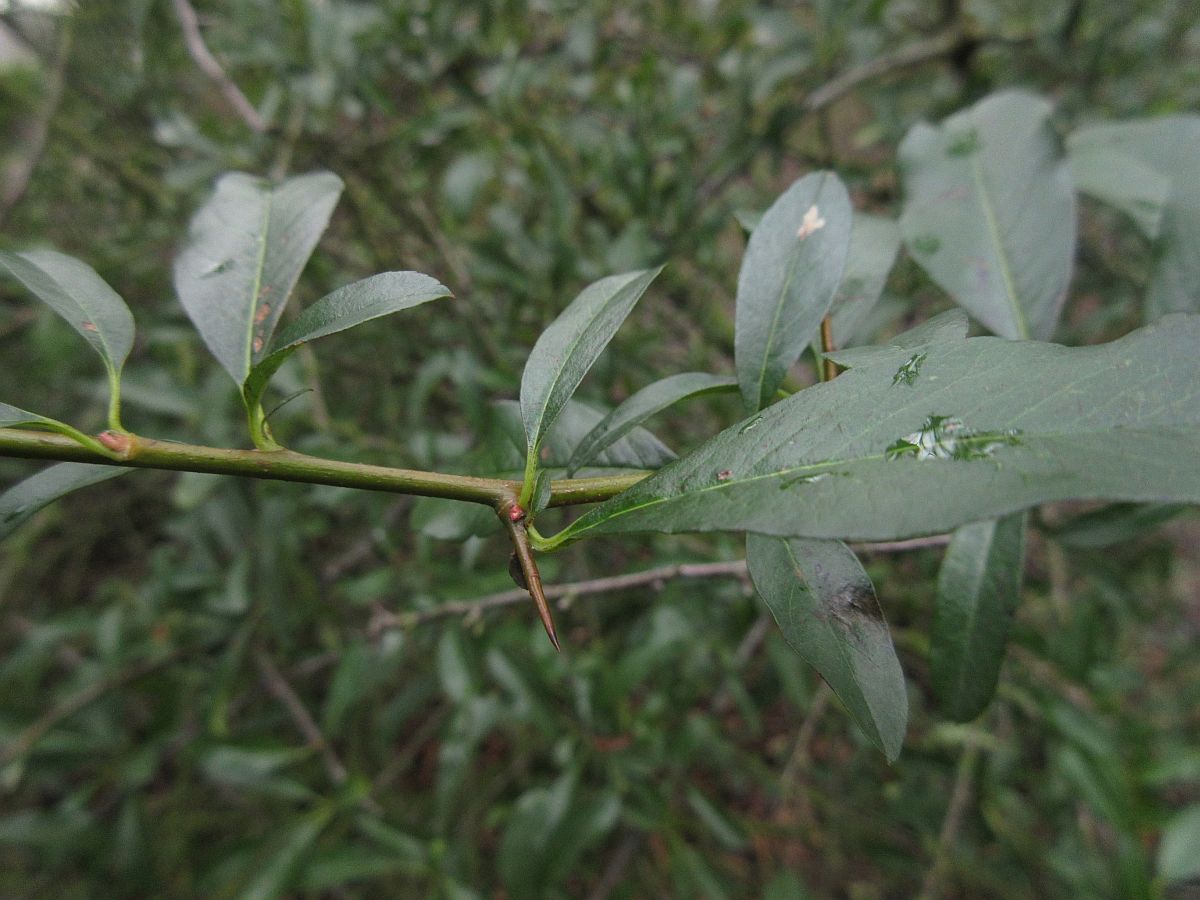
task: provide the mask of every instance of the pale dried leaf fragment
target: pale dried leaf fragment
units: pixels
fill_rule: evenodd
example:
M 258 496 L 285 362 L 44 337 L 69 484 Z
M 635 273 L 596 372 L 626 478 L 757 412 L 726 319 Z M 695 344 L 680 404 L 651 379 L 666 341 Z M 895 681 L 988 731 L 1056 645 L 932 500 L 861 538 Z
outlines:
M 822 228 L 827 224 L 825 219 L 820 216 L 820 212 L 818 206 L 813 204 L 806 212 L 803 218 L 802 223 L 797 232 L 797 239 L 803 240 Z

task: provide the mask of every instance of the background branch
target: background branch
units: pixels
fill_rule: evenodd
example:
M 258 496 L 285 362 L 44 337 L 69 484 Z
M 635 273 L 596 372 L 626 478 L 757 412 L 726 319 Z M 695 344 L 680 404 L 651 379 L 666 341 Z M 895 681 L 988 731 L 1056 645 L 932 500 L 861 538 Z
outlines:
M 267 124 L 236 84 L 227 74 L 205 44 L 200 31 L 198 16 L 188 0 L 173 0 L 174 9 L 179 20 L 188 53 L 199 69 L 214 82 L 228 103 L 251 130 L 257 133 L 266 133 Z

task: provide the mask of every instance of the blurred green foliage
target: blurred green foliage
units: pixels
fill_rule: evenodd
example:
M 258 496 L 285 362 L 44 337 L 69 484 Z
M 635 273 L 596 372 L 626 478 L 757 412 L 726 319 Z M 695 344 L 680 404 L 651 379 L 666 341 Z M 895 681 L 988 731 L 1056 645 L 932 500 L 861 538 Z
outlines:
M 681 579 L 577 598 L 558 616 L 567 650 L 555 655 L 525 607 L 391 628 L 385 612 L 424 612 L 509 587 L 503 541 L 487 535 L 449 544 L 409 527 L 410 502 L 335 489 L 144 472 L 94 487 L 40 513 L 0 548 L 0 893 L 7 897 L 540 896 L 642 897 L 1161 896 L 1189 876 L 1200 784 L 1200 524 L 1193 513 L 1161 523 L 1136 514 L 1072 524 L 1075 508 L 1046 509 L 1030 534 L 1026 585 L 998 699 L 977 723 L 949 727 L 931 715 L 928 640 L 939 550 L 867 556 L 908 677 L 913 710 L 905 754 L 889 768 L 786 646 L 739 578 Z M 939 119 L 997 88 L 1020 84 L 1053 98 L 1060 127 L 1194 109 L 1200 101 L 1200 8 L 1185 2 L 811 2 L 794 7 L 732 3 L 427 2 L 319 0 L 196 2 L 204 40 L 271 127 L 256 135 L 190 59 L 169 0 L 87 0 L 65 18 L 9 6 L 0 23 L 34 61 L 0 71 L 6 188 L 22 159 L 33 163 L 26 189 L 0 209 L 4 250 L 44 243 L 87 259 L 132 304 L 140 334 L 125 374 L 126 422 L 138 431 L 228 447 L 245 443 L 236 394 L 188 325 L 169 285 L 170 264 L 188 218 L 223 170 L 279 175 L 328 168 L 346 179 L 347 193 L 300 284 L 297 308 L 349 281 L 391 268 L 424 270 L 455 290 L 455 307 L 327 339 L 318 358 L 301 352 L 276 377 L 283 396 L 306 390 L 270 420 L 291 447 L 341 458 L 456 470 L 476 469 L 504 425 L 489 402 L 516 395 L 523 362 L 539 331 L 587 281 L 670 259 L 671 266 L 585 382 L 578 399 L 606 409 L 656 378 L 679 371 L 732 372 L 732 296 L 744 240 L 735 212 L 760 210 L 804 170 L 835 167 L 861 210 L 896 214 L 895 146 L 914 121 Z M 104 421 L 106 383 L 65 325 L 6 283 L 0 287 L 3 398 L 93 427 Z M 1137 324 L 1151 258 L 1147 243 L 1106 209 L 1084 204 L 1080 255 L 1060 340 L 1090 344 Z M 737 558 L 740 540 L 718 536 L 589 543 L 544 559 L 548 584 L 673 563 Z M 949 304 L 909 260 L 893 272 L 873 327 L 891 333 Z M 740 416 L 736 397 L 712 397 L 656 419 L 655 431 L 679 451 Z M 966 35 L 909 65 L 872 76 L 871 65 L 942 35 Z M 869 76 L 815 114 L 805 101 L 846 71 Z M 13 481 L 35 467 L 4 459 L 0 474 Z

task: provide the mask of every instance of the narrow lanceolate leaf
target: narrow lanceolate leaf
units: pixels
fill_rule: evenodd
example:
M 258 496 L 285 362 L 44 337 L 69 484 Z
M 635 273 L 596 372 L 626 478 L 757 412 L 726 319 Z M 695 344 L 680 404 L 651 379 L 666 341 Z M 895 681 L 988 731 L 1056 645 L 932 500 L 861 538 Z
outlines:
M 61 463 L 50 467 L 12 486 L 0 496 L 0 541 L 5 538 L 41 509 L 65 495 L 79 489 L 128 473 L 133 469 L 112 466 L 77 463 Z
M 891 762 L 899 755 L 907 720 L 907 697 L 904 679 L 873 585 L 854 553 L 841 542 L 749 536 L 747 540 L 747 563 L 755 588 L 769 607 L 788 643 L 819 672 L 843 703 L 854 721 Z
M 526 363 L 521 383 L 520 404 L 529 455 L 535 454 L 542 440 L 583 378 L 650 284 L 662 270 L 658 268 L 606 277 L 585 288 L 539 337 Z
M 269 379 L 296 349 L 309 341 L 346 330 L 362 323 L 434 300 L 452 296 L 448 289 L 429 276 L 414 272 L 389 272 L 367 278 L 334 291 L 311 305 L 276 337 L 272 349 L 250 371 L 242 390 L 247 406 L 252 408 L 258 405 Z
M 1019 593 L 1023 566 L 1026 514 L 1016 513 L 999 519 L 967 525 L 956 531 L 944 557 L 939 576 L 931 648 L 933 686 L 942 712 L 955 721 L 971 720 L 986 708 L 995 690 Z
M 938 128 L 923 123 L 912 128 L 898 149 L 906 200 L 900 223 L 908 250 L 937 283 L 993 333 L 1007 338 L 1047 340 L 1052 336 L 1070 279 L 1076 238 L 1076 203 L 1070 173 L 1050 122 L 1051 104 L 1029 93 L 1010 91 L 990 96 L 973 107 L 948 118 Z
M 29 411 L 24 410 L 8 404 L 0 403 L 0 427 L 19 427 L 26 426 L 43 427 L 52 430 L 57 430 L 64 424 L 57 421 Z
M 119 427 L 116 413 L 119 401 L 119 380 L 121 370 L 132 348 L 135 330 L 133 317 L 124 301 L 91 267 L 77 259 L 51 250 L 34 250 L 20 253 L 0 252 L 0 262 L 32 292 L 64 318 L 100 355 L 106 367 L 112 399 L 112 427 Z
M 539 451 L 539 465 L 548 469 L 561 469 L 566 467 L 576 447 L 605 417 L 604 413 L 585 403 L 572 399 L 564 405 L 555 423 L 543 436 Z M 593 457 L 589 468 L 602 469 L 657 469 L 678 457 L 666 444 L 644 427 L 637 426 Z M 523 452 L 525 440 L 519 405 L 516 401 L 500 400 L 493 405 L 498 425 L 511 441 L 515 450 Z M 520 467 L 520 460 L 513 460 L 513 467 Z M 505 471 L 506 466 L 496 471 Z
M 852 211 L 847 192 L 835 174 L 817 171 L 797 181 L 766 211 L 750 237 L 739 274 L 736 305 L 735 359 L 739 383 L 747 410 L 757 410 L 770 404 L 789 369 L 812 340 L 831 305 L 843 275 L 850 238 Z
M 1156 185 L 1142 169 L 1148 169 L 1170 183 L 1159 227 L 1159 253 L 1147 296 L 1147 318 L 1152 320 L 1170 312 L 1200 312 L 1200 151 L 1200 115 L 1185 115 L 1091 127 L 1072 133 L 1069 143 L 1072 159 L 1099 154 L 1115 164 L 1121 180 L 1118 185 L 1107 184 L 1095 195 L 1130 213 L 1144 230 L 1155 220 Z
M 1082 498 L 1200 503 L 1200 316 L 1171 316 L 1109 344 L 1078 348 L 984 337 L 930 345 L 914 378 L 897 380 L 908 360 L 853 368 L 833 381 L 802 391 L 712 438 L 695 451 L 587 513 L 550 542 L 551 547 L 583 536 L 648 531 L 750 531 L 786 536 L 882 540 L 940 532 L 1049 501 Z
M 829 311 L 831 319 L 834 347 L 842 347 L 854 340 L 861 325 L 878 301 L 896 257 L 901 238 L 898 224 L 887 218 L 859 213 L 854 215 L 844 273 Z
M 330 172 L 320 172 L 292 178 L 278 185 L 243 173 L 228 173 L 218 181 L 213 197 L 193 216 L 186 245 L 174 264 L 174 284 L 180 299 L 207 346 L 241 387 L 253 366 L 263 357 L 287 300 L 327 223 L 342 189 L 342 181 Z
M 574 451 L 568 464 L 568 474 L 572 475 L 647 419 L 680 401 L 708 394 L 738 389 L 736 379 L 704 373 L 682 373 L 662 379 L 643 388 L 631 396 L 610 413 L 585 436 Z
M 920 366 L 924 358 L 921 351 L 927 350 L 929 346 L 946 342 L 966 340 L 969 324 L 966 314 L 959 310 L 949 310 L 933 317 L 919 325 L 890 339 L 885 344 L 846 348 L 821 354 L 843 367 L 851 368 L 890 362 L 906 363 L 904 370 L 897 373 L 897 381 L 905 383 L 913 382 L 920 372 Z
M 65 435 L 94 450 L 104 451 L 94 438 L 83 434 L 69 424 L 15 407 L 4 403 L 0 403 L 0 427 L 24 427 L 52 431 Z

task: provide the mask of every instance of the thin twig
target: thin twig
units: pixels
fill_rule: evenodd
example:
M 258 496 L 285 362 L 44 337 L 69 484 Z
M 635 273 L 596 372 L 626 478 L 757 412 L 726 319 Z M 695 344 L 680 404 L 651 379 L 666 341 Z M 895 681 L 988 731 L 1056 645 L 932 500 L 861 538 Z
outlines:
M 960 48 L 968 38 L 960 28 L 955 26 L 933 36 L 913 42 L 890 53 L 877 56 L 868 62 L 844 72 L 808 94 L 802 102 L 802 108 L 810 113 L 820 111 L 864 83 L 953 53 Z
M 822 678 L 813 697 L 808 710 L 798 732 L 792 751 L 780 777 L 780 790 L 779 805 L 783 806 L 789 802 L 794 794 L 800 773 L 809 760 L 809 749 L 818 727 L 833 697 L 833 691 Z
M 946 871 L 972 794 L 974 775 L 980 756 L 980 746 L 972 742 L 964 748 L 960 757 L 951 796 L 940 834 L 933 862 L 926 874 L 918 898 L 922 900 L 936 900 L 941 895 Z
M 182 651 L 177 649 L 162 656 L 141 661 L 108 677 L 92 682 L 54 707 L 24 730 L 12 741 L 0 749 L 0 770 L 11 762 L 26 756 L 53 728 L 105 695 L 170 664 L 180 657 Z
M 329 778 L 337 786 L 344 784 L 348 777 L 348 772 L 298 695 L 265 652 L 259 651 L 255 653 L 255 661 L 268 691 L 279 700 L 310 747 L 320 751 Z
M 64 91 L 66 71 L 72 46 L 72 27 L 69 21 L 65 21 L 61 28 L 59 46 L 53 67 L 50 71 L 43 102 L 25 132 L 24 139 L 24 150 L 7 165 L 3 177 L 3 183 L 0 189 L 0 227 L 26 192 L 45 148 L 50 125 L 60 105 Z
M 560 600 L 559 608 L 565 608 L 569 600 L 648 586 L 659 588 L 667 581 L 679 578 L 748 578 L 745 560 L 709 563 L 669 565 L 639 572 L 547 586 L 543 589 L 547 600 Z M 460 617 L 473 621 L 485 613 L 529 601 L 529 592 L 516 588 L 473 599 L 447 602 L 430 609 L 401 613 L 378 611 L 369 623 L 369 632 L 374 636 L 393 628 L 412 628 L 445 618 Z M 943 546 L 949 542 L 949 534 L 899 541 L 853 544 L 855 551 L 867 553 L 886 553 L 903 552 Z
M 567 599 L 600 594 L 657 584 L 675 578 L 745 577 L 745 562 L 740 561 L 665 566 L 643 572 L 548 586 L 544 590 L 547 600 Z M 448 602 L 431 609 L 408 613 L 379 612 L 371 621 L 369 629 L 373 636 L 391 628 L 410 628 L 443 618 L 460 616 L 472 620 L 489 611 L 527 602 L 530 594 L 521 588 L 501 592 L 470 600 Z
M 209 50 L 201 35 L 198 17 L 189 0 L 173 0 L 173 5 L 180 22 L 186 47 L 190 56 L 202 72 L 215 83 L 226 100 L 250 129 L 259 134 L 267 132 L 267 124 L 236 84 L 227 74 Z
M 626 870 L 633 859 L 644 838 L 643 832 L 632 830 L 627 832 L 621 840 L 605 868 L 599 881 L 588 895 L 588 900 L 606 900 L 619 885 Z
M 832 319 L 831 315 L 826 315 L 822 320 L 820 332 L 821 347 L 824 354 L 830 354 L 836 349 L 833 338 Z M 833 360 L 826 357 L 822 359 L 822 380 L 831 381 L 839 374 L 840 370 L 838 366 Z

